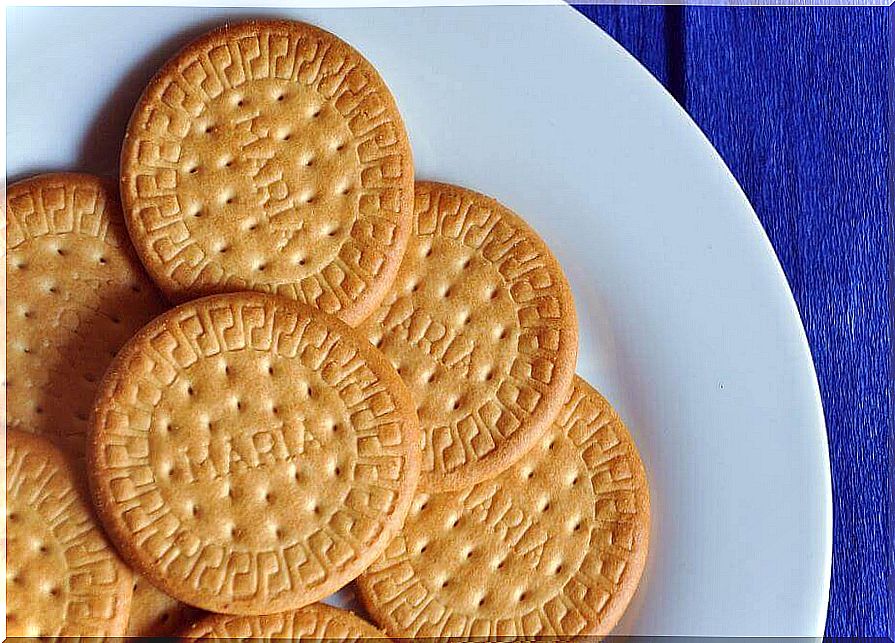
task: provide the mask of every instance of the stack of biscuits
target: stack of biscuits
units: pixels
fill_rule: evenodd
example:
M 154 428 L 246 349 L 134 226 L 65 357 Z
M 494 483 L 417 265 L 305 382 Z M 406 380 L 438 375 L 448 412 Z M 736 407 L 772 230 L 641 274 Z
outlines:
M 119 183 L 83 174 L 46 174 L 22 180 L 7 189 L 7 635 L 12 636 L 177 636 L 187 638 L 452 638 L 484 640 L 609 634 L 640 582 L 648 547 L 650 493 L 633 439 L 607 401 L 575 372 L 579 332 L 570 285 L 554 255 L 524 219 L 493 199 L 465 187 L 415 179 L 410 142 L 395 100 L 377 70 L 352 47 L 319 27 L 292 21 L 254 21 L 223 26 L 191 42 L 158 72 L 137 102 L 122 145 Z M 320 602 L 346 586 L 358 597 L 353 612 Z

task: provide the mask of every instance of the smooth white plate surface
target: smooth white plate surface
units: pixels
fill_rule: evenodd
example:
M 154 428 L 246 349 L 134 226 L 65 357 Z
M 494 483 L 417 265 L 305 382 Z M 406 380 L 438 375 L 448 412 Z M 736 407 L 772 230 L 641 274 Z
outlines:
M 121 135 L 134 102 L 155 69 L 181 45 L 228 16 L 273 14 L 315 21 L 356 45 L 380 70 L 395 93 L 410 131 L 419 176 L 456 182 L 493 195 L 531 221 L 555 250 L 573 285 L 581 326 L 580 373 L 611 399 L 637 439 L 650 479 L 654 513 L 651 553 L 641 588 L 617 632 L 662 635 L 821 635 L 825 618 L 830 575 L 832 510 L 826 433 L 814 371 L 800 319 L 778 262 L 744 195 L 704 136 L 653 78 L 604 33 L 567 6 L 365 10 L 83 9 L 10 9 L 7 15 L 8 44 L 7 173 L 12 180 L 39 171 L 67 169 L 114 174 Z

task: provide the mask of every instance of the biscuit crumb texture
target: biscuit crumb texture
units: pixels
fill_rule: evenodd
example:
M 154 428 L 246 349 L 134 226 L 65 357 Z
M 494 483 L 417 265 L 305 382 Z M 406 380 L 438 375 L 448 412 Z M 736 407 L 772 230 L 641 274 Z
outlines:
M 213 293 L 252 290 L 270 292 L 308 303 L 355 326 L 380 302 L 394 277 L 409 235 L 413 196 L 413 169 L 410 144 L 395 101 L 378 72 L 358 52 L 332 34 L 301 22 L 254 21 L 224 27 L 202 36 L 175 56 L 154 78 L 135 109 L 123 147 L 121 166 L 122 195 L 131 236 L 150 274 L 167 295 L 177 302 Z
M 106 539 L 95 519 L 80 477 L 62 452 L 42 437 L 10 429 L 7 433 L 6 466 L 7 483 L 6 510 L 7 577 L 6 582 L 6 634 L 10 637 L 90 637 L 119 636 L 125 633 L 132 591 L 132 575 Z
M 578 377 L 556 422 L 527 455 L 502 475 L 460 492 L 417 495 L 402 533 L 390 544 L 385 553 L 358 581 L 361 598 L 374 620 L 392 637 L 549 636 L 606 635 L 617 622 L 636 589 L 646 558 L 649 530 L 649 494 L 643 466 L 629 433 L 606 401 L 588 384 Z

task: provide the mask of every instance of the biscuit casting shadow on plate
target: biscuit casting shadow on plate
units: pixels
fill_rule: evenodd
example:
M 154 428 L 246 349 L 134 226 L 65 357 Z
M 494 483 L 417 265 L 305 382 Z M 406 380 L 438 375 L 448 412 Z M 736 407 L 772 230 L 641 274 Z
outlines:
M 104 101 L 86 130 L 79 147 L 78 158 L 75 166 L 81 171 L 110 176 L 118 176 L 121 145 L 129 119 L 140 96 L 155 74 L 175 53 L 203 34 L 223 24 L 226 20 L 219 17 L 200 21 L 167 37 L 122 75 Z M 261 14 L 238 15 L 238 20 L 261 18 Z M 20 179 L 38 172 L 30 171 L 21 174 Z

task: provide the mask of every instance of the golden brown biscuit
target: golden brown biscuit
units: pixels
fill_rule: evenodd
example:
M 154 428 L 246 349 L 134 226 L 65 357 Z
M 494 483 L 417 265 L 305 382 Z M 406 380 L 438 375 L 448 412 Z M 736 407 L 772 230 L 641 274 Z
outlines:
M 133 593 L 126 635 L 130 637 L 167 637 L 183 629 L 203 615 L 202 611 L 179 601 L 161 591 L 142 576 L 135 576 Z
M 320 603 L 315 603 L 290 612 L 256 616 L 211 615 L 198 622 L 180 635 L 186 641 L 198 641 L 224 639 L 232 641 L 262 641 L 278 639 L 327 641 L 332 643 L 372 639 L 387 641 L 385 635 L 376 628 L 351 612 Z
M 497 201 L 467 189 L 438 183 L 420 182 L 416 186 L 414 231 L 394 285 L 379 309 L 361 326 L 375 344 L 391 359 L 416 401 L 424 441 L 422 489 L 434 491 L 463 488 L 498 474 L 516 461 L 547 428 L 558 412 L 572 380 L 576 363 L 578 334 L 573 299 L 562 269 L 542 240 L 524 221 Z
M 357 581 L 361 597 L 371 616 L 392 637 L 492 637 L 606 635 L 617 622 L 637 587 L 646 558 L 649 533 L 649 493 L 644 470 L 631 436 L 604 398 L 578 377 L 555 424 L 516 465 L 497 477 L 462 491 L 418 495 L 403 530 L 382 555 Z
M 357 332 L 336 318 L 294 301 L 266 294 L 246 292 L 212 296 L 181 305 L 151 322 L 122 349 L 100 385 L 87 447 L 90 483 L 101 520 L 127 561 L 167 593 L 184 602 L 219 613 L 260 614 L 294 609 L 321 599 L 356 577 L 378 556 L 402 524 L 417 484 L 419 473 L 419 430 L 410 396 L 389 362 Z
M 7 484 L 6 501 L 6 551 L 7 569 L 6 592 L 6 634 L 10 637 L 90 637 L 119 636 L 125 633 L 132 590 L 132 576 L 110 545 L 95 519 L 80 475 L 65 455 L 45 438 L 11 429 L 7 434 L 6 465 Z
M 151 276 L 170 298 L 180 301 L 213 293 L 247 290 L 272 292 L 313 305 L 355 326 L 379 303 L 393 279 L 408 239 L 413 197 L 413 168 L 409 142 L 396 103 L 379 74 L 361 54 L 333 35 L 309 24 L 289 21 L 254 21 L 225 26 L 202 36 L 177 54 L 156 76 L 142 96 L 132 116 L 121 154 L 121 191 L 131 237 Z
M 89 413 L 97 383 L 117 350 L 135 331 L 164 310 L 166 304 L 143 271 L 130 246 L 121 214 L 114 182 L 87 175 L 71 174 L 46 174 L 21 181 L 9 186 L 6 197 L 7 279 L 7 427 L 44 435 L 72 454 L 81 456 Z

